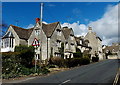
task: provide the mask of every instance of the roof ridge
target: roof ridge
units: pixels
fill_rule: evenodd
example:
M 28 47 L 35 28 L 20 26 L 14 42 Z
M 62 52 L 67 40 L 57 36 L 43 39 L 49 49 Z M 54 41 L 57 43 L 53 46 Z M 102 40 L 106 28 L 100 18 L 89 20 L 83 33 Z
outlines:
M 45 25 L 57 24 L 60 22 L 54 22 L 52 23 L 47 24 Z
M 26 30 L 26 31 L 34 28 L 34 27 L 26 29 L 21 27 L 16 26 L 11 24 L 10 26 L 14 26 L 12 27 L 17 28 L 24 30 Z

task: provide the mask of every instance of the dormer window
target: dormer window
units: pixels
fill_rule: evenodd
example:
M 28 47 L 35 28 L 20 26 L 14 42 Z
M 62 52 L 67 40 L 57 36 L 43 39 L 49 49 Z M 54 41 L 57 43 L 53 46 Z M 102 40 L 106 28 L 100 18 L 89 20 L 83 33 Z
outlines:
M 60 29 L 56 29 L 58 37 L 59 36 L 61 36 L 61 30 Z
M 59 40 L 57 40 L 57 46 L 60 47 L 61 47 L 61 41 Z

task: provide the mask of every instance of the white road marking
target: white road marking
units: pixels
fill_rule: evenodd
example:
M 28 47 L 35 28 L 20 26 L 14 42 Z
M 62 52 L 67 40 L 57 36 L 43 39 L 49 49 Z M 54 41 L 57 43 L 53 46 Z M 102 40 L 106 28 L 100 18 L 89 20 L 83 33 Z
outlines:
M 65 84 L 66 83 L 72 80 L 69 80 L 71 79 L 67 80 L 63 82 L 60 84 L 59 85 Z
M 120 73 L 120 67 L 116 75 L 115 79 L 113 83 L 113 85 L 117 85 L 118 80 L 119 78 L 119 73 L 120 75 L 119 71 Z

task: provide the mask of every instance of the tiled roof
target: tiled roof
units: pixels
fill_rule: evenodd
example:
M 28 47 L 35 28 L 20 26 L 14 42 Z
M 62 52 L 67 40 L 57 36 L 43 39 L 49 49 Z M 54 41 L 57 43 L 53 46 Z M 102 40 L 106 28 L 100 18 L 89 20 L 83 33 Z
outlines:
M 104 49 L 103 50 L 104 53 L 108 50 L 112 52 L 114 48 L 114 52 L 120 51 L 119 50 L 119 46 L 120 48 L 119 44 L 118 46 L 108 46 Z
M 64 27 L 63 27 L 62 31 L 65 38 L 66 39 L 68 39 L 72 30 L 72 28 Z
M 43 30 L 45 33 L 47 37 L 51 37 L 53 33 L 59 22 L 54 22 L 56 23 L 44 24 L 45 23 L 42 24 L 43 28 Z
M 27 29 L 26 29 L 12 25 L 9 26 L 13 26 L 12 27 L 19 37 L 21 39 L 23 39 L 28 40 L 33 30 L 33 28 Z

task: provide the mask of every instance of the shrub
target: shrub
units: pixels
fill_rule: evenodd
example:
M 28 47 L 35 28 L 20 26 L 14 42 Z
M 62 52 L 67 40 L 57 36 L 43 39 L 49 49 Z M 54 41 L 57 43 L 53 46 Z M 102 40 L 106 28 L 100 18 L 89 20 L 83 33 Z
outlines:
M 90 58 L 86 57 L 82 57 L 84 58 L 81 58 L 81 65 L 86 65 L 90 63 Z
M 20 45 L 21 46 L 16 46 L 15 48 L 15 52 L 20 52 L 19 57 L 20 61 L 21 60 L 20 64 L 21 62 L 21 65 L 26 66 L 24 67 L 31 68 L 32 66 L 32 60 L 34 57 L 34 47 L 33 46 L 29 46 L 28 48 L 28 46 Z
M 48 68 L 56 68 L 56 65 L 48 65 Z
M 74 58 L 79 58 L 83 56 L 83 53 L 80 52 L 82 51 L 78 48 L 76 48 L 76 53 L 73 53 Z
M 29 68 L 23 67 L 21 69 L 21 74 L 24 75 L 30 75 L 31 74 Z
M 50 60 L 49 64 L 58 65 L 56 66 L 63 67 L 64 63 L 64 59 L 60 57 L 53 57 L 51 58 L 50 59 Z
M 2 74 L 7 74 L 5 75 L 13 73 L 14 74 L 15 74 L 19 72 L 19 69 L 17 68 L 21 67 L 19 58 L 18 57 L 19 53 L 15 52 L 16 53 L 10 52 L 6 53 L 2 53 Z
M 74 53 L 73 54 L 74 58 L 78 58 L 82 57 L 82 53 L 78 52 Z
M 48 74 L 50 71 L 49 72 L 48 68 L 44 67 L 40 69 L 39 68 L 39 73 L 46 74 Z
M 98 62 L 99 61 L 99 57 L 92 57 L 92 62 Z

